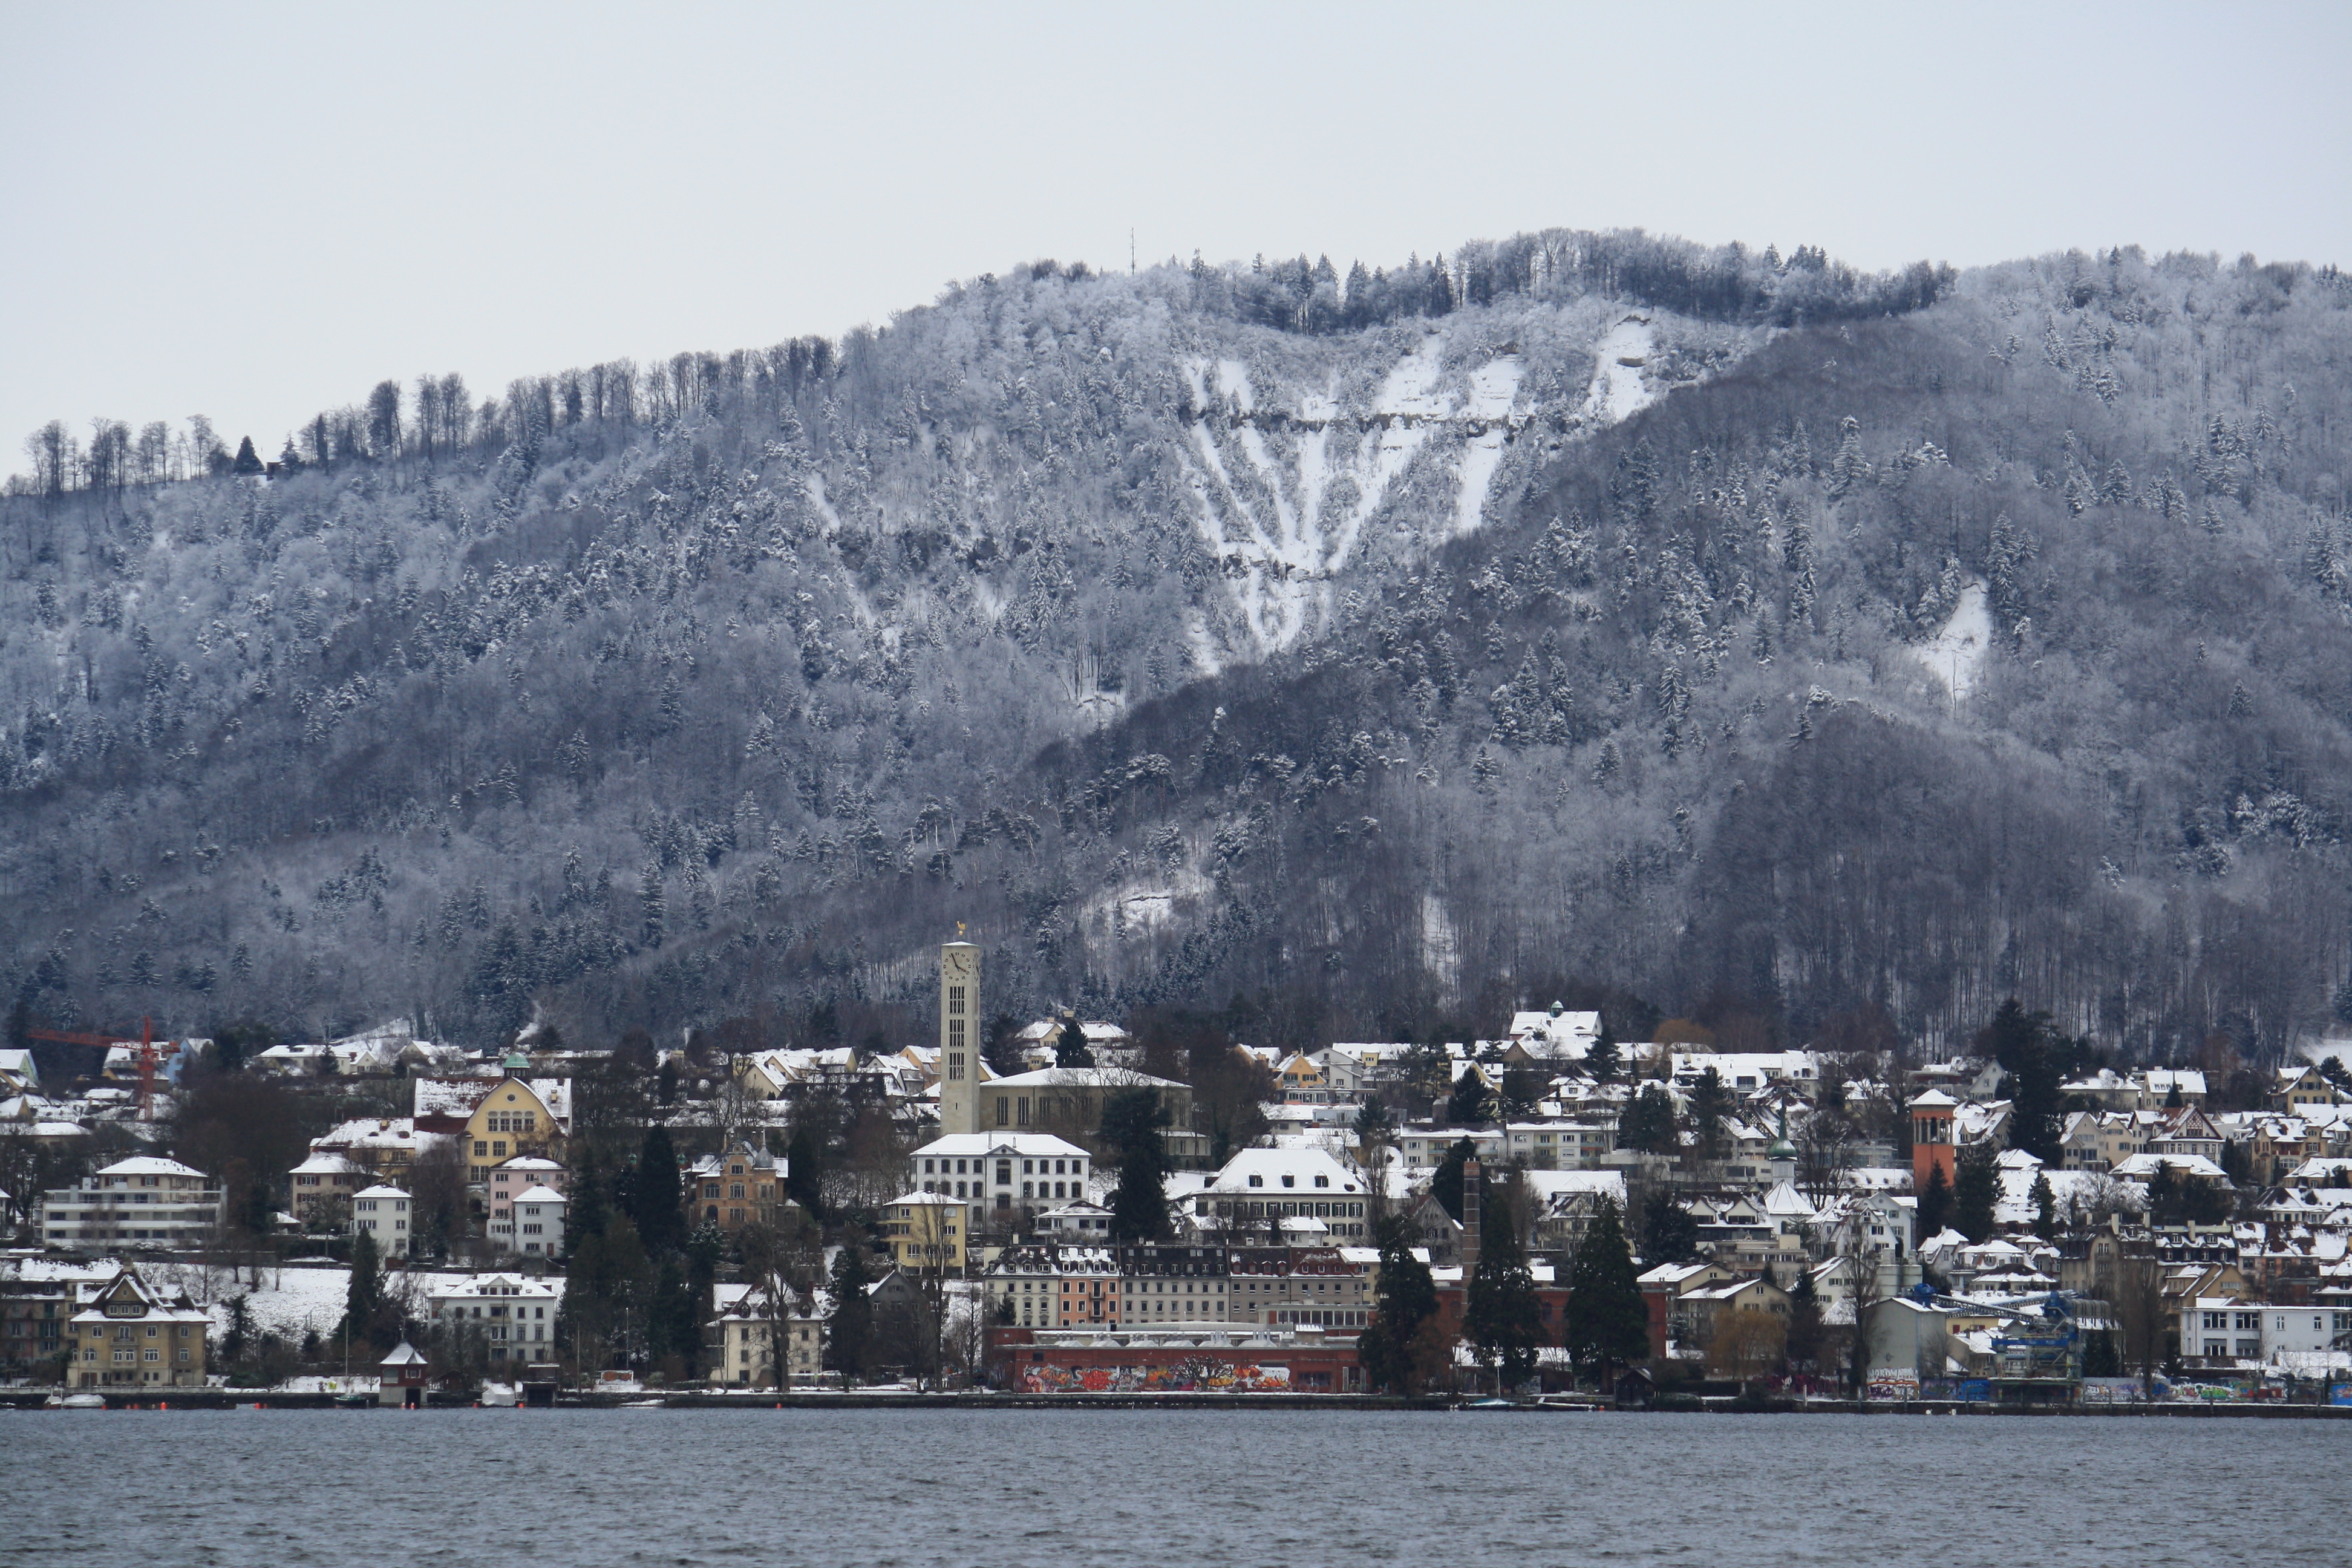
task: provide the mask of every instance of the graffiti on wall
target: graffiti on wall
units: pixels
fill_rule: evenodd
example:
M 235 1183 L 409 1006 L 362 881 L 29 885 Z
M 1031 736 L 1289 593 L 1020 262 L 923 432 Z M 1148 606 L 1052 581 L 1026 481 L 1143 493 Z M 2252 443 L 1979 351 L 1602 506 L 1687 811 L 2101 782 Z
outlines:
M 1287 1392 L 1292 1385 L 1286 1366 L 1231 1363 L 1199 1358 L 1168 1366 L 1071 1368 L 1055 1365 L 1034 1365 L 1023 1371 L 1022 1392 L 1033 1393 Z

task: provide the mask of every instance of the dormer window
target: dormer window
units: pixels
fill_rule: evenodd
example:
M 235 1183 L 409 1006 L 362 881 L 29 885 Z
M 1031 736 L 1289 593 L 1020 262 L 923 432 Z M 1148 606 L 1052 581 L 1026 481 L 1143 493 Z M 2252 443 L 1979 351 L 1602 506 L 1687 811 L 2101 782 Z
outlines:
M 1314 1185 L 1318 1188 L 1328 1188 L 1329 1184 L 1328 1175 L 1318 1174 L 1314 1178 Z
M 1281 1179 L 1283 1186 L 1286 1188 L 1295 1187 L 1295 1178 L 1294 1174 L 1285 1173 Z
M 1263 1176 L 1256 1174 L 1250 1174 L 1247 1178 L 1247 1184 L 1251 1187 L 1261 1187 L 1263 1184 Z

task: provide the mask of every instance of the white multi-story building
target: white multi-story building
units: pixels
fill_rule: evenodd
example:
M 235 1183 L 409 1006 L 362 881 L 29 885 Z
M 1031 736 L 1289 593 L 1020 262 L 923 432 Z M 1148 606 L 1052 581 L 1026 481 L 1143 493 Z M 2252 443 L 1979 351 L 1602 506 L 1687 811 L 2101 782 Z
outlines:
M 2284 1357 L 2352 1349 L 2352 1311 L 2340 1303 L 2312 1306 L 2267 1305 L 2259 1309 L 2262 1319 L 2261 1352 L 2265 1362 L 2279 1362 Z
M 516 1195 L 511 1204 L 512 1248 L 528 1257 L 555 1258 L 563 1254 L 567 1202 L 565 1195 L 546 1186 L 534 1186 Z
M 1084 1148 L 1051 1134 L 1010 1132 L 948 1133 L 916 1150 L 910 1161 L 913 1189 L 977 1202 L 992 1214 L 1009 1215 L 1017 1208 L 1052 1205 L 1086 1196 L 1092 1158 Z
M 46 1191 L 39 1205 L 37 1222 L 40 1238 L 49 1246 L 79 1249 L 186 1249 L 205 1245 L 223 1222 L 224 1194 L 203 1173 L 167 1158 L 138 1156 L 110 1163 L 75 1187 Z
M 352 1196 L 351 1226 L 353 1238 L 364 1234 L 373 1240 L 380 1258 L 405 1258 L 409 1255 L 411 1233 L 411 1200 L 409 1194 L 398 1187 L 380 1184 L 360 1191 Z
M 433 1321 L 446 1337 L 479 1336 L 490 1362 L 536 1362 L 554 1358 L 554 1329 L 562 1297 L 561 1281 L 504 1273 L 488 1273 L 438 1286 L 430 1297 Z

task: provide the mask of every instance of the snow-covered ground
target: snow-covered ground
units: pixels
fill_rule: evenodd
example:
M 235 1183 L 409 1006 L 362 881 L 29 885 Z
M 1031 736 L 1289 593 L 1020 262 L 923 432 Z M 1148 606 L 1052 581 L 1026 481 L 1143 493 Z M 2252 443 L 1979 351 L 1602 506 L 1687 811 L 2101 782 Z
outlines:
M 1595 376 L 1587 400 L 1586 417 L 1612 425 L 1633 415 L 1654 400 L 1643 374 L 1654 347 L 1652 326 L 1645 318 L 1629 316 L 1605 334 L 1599 346 Z
M 330 1335 L 341 1321 L 349 1288 L 349 1270 L 343 1268 L 264 1267 L 257 1283 L 246 1271 L 193 1263 L 142 1264 L 142 1273 L 162 1285 L 185 1290 L 197 1305 L 211 1310 L 216 1335 L 226 1331 L 229 1301 L 244 1296 L 254 1328 L 298 1343 L 307 1332 Z M 389 1270 L 383 1276 L 383 1288 L 393 1299 L 402 1300 L 412 1317 L 426 1316 L 430 1293 L 438 1286 L 470 1279 L 472 1270 Z
M 1937 637 L 1913 650 L 1932 674 L 1943 682 L 1955 700 L 1967 698 L 1979 682 L 1982 663 L 1991 645 L 1992 628 L 1985 587 L 1973 584 L 1965 588 L 1950 616 Z

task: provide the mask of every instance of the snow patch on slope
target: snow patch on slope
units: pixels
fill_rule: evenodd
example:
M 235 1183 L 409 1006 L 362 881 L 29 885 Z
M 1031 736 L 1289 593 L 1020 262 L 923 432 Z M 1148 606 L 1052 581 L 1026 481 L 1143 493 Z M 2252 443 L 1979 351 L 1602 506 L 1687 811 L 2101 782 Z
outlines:
M 1982 664 L 1991 647 L 1993 630 L 1985 586 L 1973 583 L 1964 589 L 1950 616 L 1935 637 L 1911 650 L 1933 675 L 1943 681 L 1954 700 L 1966 699 L 1979 683 Z
M 1329 582 L 1354 556 L 1366 524 L 1437 431 L 1461 431 L 1467 437 L 1454 458 L 1448 532 L 1476 530 L 1509 434 L 1508 422 L 1525 371 L 1520 356 L 1507 352 L 1472 372 L 1465 393 L 1447 392 L 1438 338 L 1426 337 L 1390 369 L 1361 417 L 1344 414 L 1332 386 L 1288 389 L 1286 396 L 1264 405 L 1244 364 L 1227 359 L 1192 362 L 1183 366 L 1197 410 L 1185 456 L 1198 527 L 1220 560 L 1252 637 L 1262 650 L 1280 649 L 1298 640 L 1329 602 Z
M 1596 373 L 1586 402 L 1585 417 L 1605 424 L 1618 423 L 1654 401 L 1643 375 L 1654 348 L 1653 330 L 1647 318 L 1630 315 L 1605 334 L 1597 351 Z

